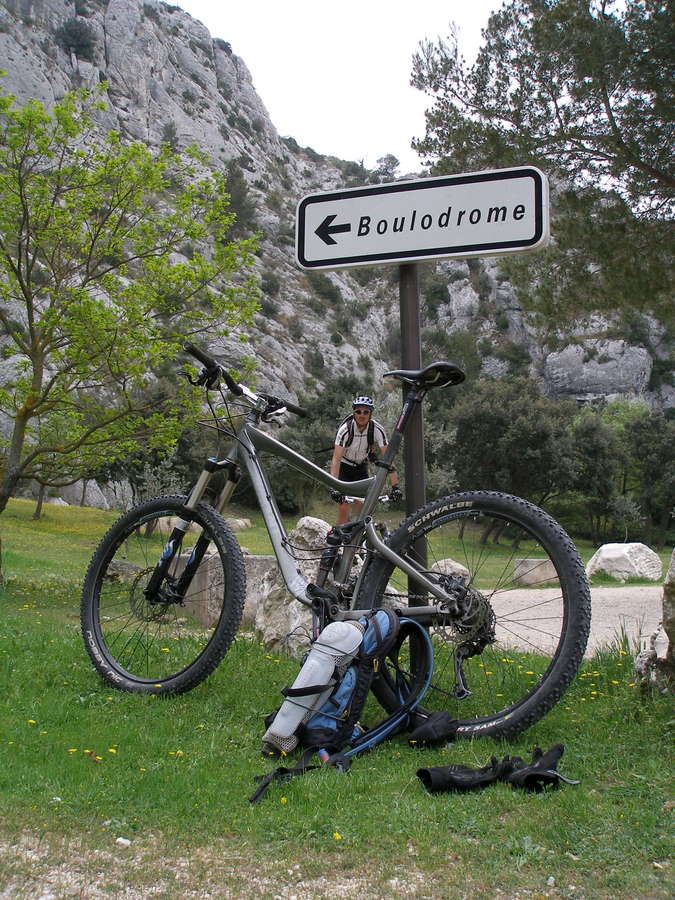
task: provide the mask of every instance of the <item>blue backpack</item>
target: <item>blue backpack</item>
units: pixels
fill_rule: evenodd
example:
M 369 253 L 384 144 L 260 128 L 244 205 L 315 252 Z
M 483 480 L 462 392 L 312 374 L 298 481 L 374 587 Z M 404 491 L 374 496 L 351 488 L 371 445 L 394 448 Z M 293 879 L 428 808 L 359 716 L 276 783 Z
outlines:
M 254 777 L 259 787 L 249 799 L 251 803 L 257 803 L 273 780 L 286 780 L 318 767 L 308 762 L 317 751 L 321 762 L 345 771 L 349 768 L 353 756 L 373 747 L 408 725 L 430 682 L 433 668 L 433 651 L 429 635 L 425 628 L 412 619 L 402 618 L 391 609 L 379 609 L 358 620 L 366 627 L 358 654 L 335 686 L 330 696 L 316 713 L 296 731 L 304 751 L 296 767 L 281 766 L 264 775 Z M 396 649 L 401 640 L 412 632 L 416 633 L 424 648 L 423 671 L 413 692 L 408 684 L 399 689 L 400 707 L 372 728 L 364 730 L 358 723 L 374 678 L 383 660 Z
M 381 609 L 359 620 L 365 627 L 363 639 L 357 656 L 336 685 L 331 695 L 318 711 L 301 727 L 298 735 L 301 745 L 307 749 L 320 748 L 332 753 L 338 752 L 362 734 L 364 730 L 358 726 L 358 720 L 364 707 L 379 660 L 384 659 L 394 645 L 400 630 L 400 618 L 393 610 Z

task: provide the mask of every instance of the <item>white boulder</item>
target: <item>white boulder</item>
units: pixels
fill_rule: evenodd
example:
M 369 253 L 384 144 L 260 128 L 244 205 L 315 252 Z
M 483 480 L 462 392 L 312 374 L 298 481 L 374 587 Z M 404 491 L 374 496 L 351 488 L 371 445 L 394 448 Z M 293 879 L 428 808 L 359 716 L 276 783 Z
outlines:
M 242 621 L 245 626 L 254 626 L 256 615 L 266 591 L 266 580 L 277 568 L 277 561 L 274 555 L 254 555 L 244 552 L 244 560 L 246 572 L 246 598 Z
M 516 558 L 514 561 L 514 581 L 521 586 L 542 585 L 554 583 L 558 583 L 558 576 L 555 567 L 550 559 L 534 558 Z
M 434 563 L 430 570 L 445 575 L 455 575 L 465 577 L 469 577 L 470 573 L 468 569 L 460 563 L 448 557 Z
M 248 529 L 252 527 L 251 518 L 226 518 L 226 523 L 232 531 L 240 531 Z
M 587 563 L 586 572 L 589 578 L 598 573 L 604 573 L 622 582 L 631 577 L 642 578 L 656 581 L 660 580 L 662 573 L 662 565 L 660 557 L 646 545 L 638 542 L 629 543 L 610 543 L 602 545 Z

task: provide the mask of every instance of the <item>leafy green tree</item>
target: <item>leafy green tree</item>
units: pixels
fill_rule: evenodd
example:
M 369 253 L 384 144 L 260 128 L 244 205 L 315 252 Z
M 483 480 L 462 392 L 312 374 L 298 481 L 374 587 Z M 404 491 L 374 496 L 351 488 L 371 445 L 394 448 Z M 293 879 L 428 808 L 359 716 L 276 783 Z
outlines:
M 256 290 L 244 271 L 252 264 L 253 241 L 227 239 L 232 222 L 225 179 L 219 174 L 206 175 L 196 152 L 180 158 L 165 145 L 155 154 L 139 142 L 126 143 L 115 131 L 103 136 L 91 119 L 97 100 L 86 91 L 66 96 L 49 112 L 35 99 L 18 108 L 10 95 L 0 94 L 0 351 L 4 360 L 4 381 L 1 387 L 0 513 L 20 482 L 34 477 L 46 484 L 64 483 L 87 475 L 141 447 L 151 449 L 170 446 L 197 405 L 187 387 L 170 389 L 160 376 L 170 370 L 184 340 L 194 335 L 224 333 L 253 315 Z M 186 260 L 176 254 L 186 243 L 203 247 Z
M 399 160 L 392 154 L 386 154 L 385 156 L 378 158 L 376 167 L 373 171 L 369 180 L 376 183 L 391 181 L 396 178 L 396 172 L 400 165 Z
M 596 412 L 589 410 L 583 412 L 572 428 L 574 450 L 575 470 L 572 484 L 584 509 L 588 526 L 588 536 L 595 542 L 605 539 L 608 522 L 615 508 L 614 502 L 620 494 L 618 488 L 618 477 L 620 470 L 620 455 L 619 445 L 612 430 Z
M 665 543 L 669 525 L 675 512 L 675 468 L 673 464 L 673 449 L 675 445 L 675 421 L 667 419 L 658 413 L 648 412 L 630 422 L 626 427 L 626 436 L 632 461 L 632 468 L 636 478 L 634 493 L 646 522 L 645 541 L 662 549 Z
M 528 498 L 540 503 L 572 485 L 575 472 L 573 446 L 569 431 L 574 408 L 569 402 L 553 400 L 541 394 L 536 383 L 529 378 L 520 377 L 502 381 L 486 379 L 477 382 L 470 393 L 465 393 L 452 410 L 452 424 L 455 429 L 453 460 L 459 489 L 491 489 L 504 491 Z
M 426 137 L 416 142 L 418 151 L 433 161 L 435 174 L 530 163 L 539 165 L 552 175 L 555 243 L 544 253 L 509 261 L 504 267 L 519 285 L 524 303 L 560 324 L 562 318 L 572 319 L 590 308 L 614 310 L 621 304 L 672 317 L 672 241 L 668 221 L 673 213 L 672 119 L 675 91 L 672 75 L 675 23 L 668 5 L 656 0 L 511 0 L 490 17 L 476 62 L 469 66 L 460 55 L 456 35 L 448 42 L 424 43 L 414 61 L 413 83 L 435 99 L 427 115 Z

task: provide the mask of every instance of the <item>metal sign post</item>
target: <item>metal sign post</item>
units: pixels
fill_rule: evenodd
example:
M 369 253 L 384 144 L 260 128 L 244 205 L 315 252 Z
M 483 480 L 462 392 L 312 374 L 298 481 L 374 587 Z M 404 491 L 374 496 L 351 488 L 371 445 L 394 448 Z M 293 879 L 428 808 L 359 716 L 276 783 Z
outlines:
M 401 364 L 403 369 L 421 369 L 421 341 L 419 289 L 417 264 L 409 263 L 399 266 L 399 283 L 401 342 Z M 405 486 L 406 513 L 410 514 L 425 504 L 426 500 L 423 414 L 421 403 L 415 409 L 408 423 L 404 440 Z M 414 553 L 417 560 L 426 566 L 426 540 L 422 538 L 415 543 Z M 416 590 L 414 582 L 408 577 L 408 593 L 411 598 Z M 417 605 L 411 600 L 409 605 Z M 404 397 L 407 389 L 403 388 Z

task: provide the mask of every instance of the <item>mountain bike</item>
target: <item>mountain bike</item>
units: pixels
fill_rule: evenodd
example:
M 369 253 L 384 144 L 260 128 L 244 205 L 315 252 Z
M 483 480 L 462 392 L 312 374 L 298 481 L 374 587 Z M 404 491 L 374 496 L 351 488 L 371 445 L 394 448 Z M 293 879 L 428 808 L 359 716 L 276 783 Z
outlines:
M 392 532 L 376 516 L 384 485 L 412 414 L 429 391 L 459 385 L 465 374 L 450 362 L 436 362 L 418 370 L 395 370 L 385 375 L 403 383 L 404 404 L 385 451 L 375 465 L 375 474 L 356 482 L 342 482 L 269 433 L 285 414 L 307 415 L 298 405 L 240 385 L 212 356 L 189 344 L 185 349 L 203 366 L 194 382 L 204 387 L 212 417 L 208 423 L 230 442 L 222 458 L 209 458 L 191 490 L 183 495 L 162 496 L 143 502 L 122 516 L 103 538 L 90 563 L 84 583 L 81 607 L 81 630 L 93 665 L 107 682 L 124 691 L 166 694 L 189 691 L 211 674 L 227 652 L 239 627 L 245 598 L 245 570 L 241 549 L 222 515 L 244 470 L 248 473 L 284 581 L 291 595 L 310 609 L 314 638 L 329 621 L 354 619 L 383 606 L 394 607 L 419 628 L 403 629 L 404 637 L 373 682 L 373 693 L 387 712 L 401 705 L 401 677 L 413 691 L 418 670 L 430 671 L 424 648 L 432 647 L 433 674 L 425 699 L 425 711 L 448 710 L 456 719 L 458 735 L 513 736 L 531 725 L 554 706 L 574 677 L 585 651 L 590 625 L 590 592 L 584 569 L 574 544 L 559 523 L 530 502 L 501 492 L 478 490 L 451 494 L 431 502 L 406 517 Z M 329 531 L 326 544 L 316 548 L 318 565 L 313 582 L 302 576 L 297 553 L 287 534 L 261 456 L 269 453 L 329 490 L 359 498 L 364 503 L 357 518 Z

